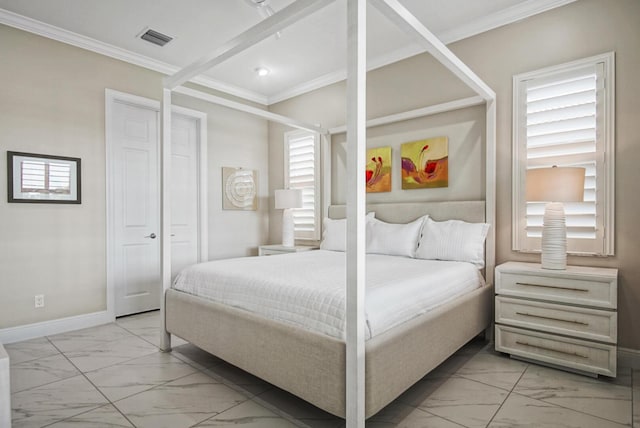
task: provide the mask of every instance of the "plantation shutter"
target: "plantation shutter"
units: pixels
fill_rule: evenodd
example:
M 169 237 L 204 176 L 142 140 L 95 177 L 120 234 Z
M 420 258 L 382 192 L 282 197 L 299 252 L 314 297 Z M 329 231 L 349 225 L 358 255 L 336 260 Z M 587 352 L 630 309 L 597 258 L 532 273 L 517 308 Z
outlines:
M 20 186 L 21 192 L 48 194 L 52 193 L 61 194 L 70 194 L 71 165 L 46 161 L 37 161 L 25 160 L 21 162 L 20 179 Z
M 307 240 L 319 240 L 319 224 L 319 154 L 316 134 L 305 132 L 294 132 L 287 135 L 285 159 L 285 179 L 287 187 L 293 189 L 301 189 L 303 197 L 303 208 L 293 209 L 294 227 L 294 235 L 296 239 Z
M 520 142 L 518 164 L 522 167 L 520 192 L 524 194 L 526 169 L 573 166 L 585 168 L 585 185 L 583 202 L 564 203 L 567 222 L 567 248 L 569 253 L 584 254 L 606 254 L 605 235 L 605 135 L 606 81 L 604 61 L 597 61 L 540 74 L 540 76 L 528 77 L 516 82 L 514 89 L 518 92 L 517 138 Z M 546 202 L 526 202 L 523 195 L 519 195 L 520 212 L 520 249 L 539 250 Z

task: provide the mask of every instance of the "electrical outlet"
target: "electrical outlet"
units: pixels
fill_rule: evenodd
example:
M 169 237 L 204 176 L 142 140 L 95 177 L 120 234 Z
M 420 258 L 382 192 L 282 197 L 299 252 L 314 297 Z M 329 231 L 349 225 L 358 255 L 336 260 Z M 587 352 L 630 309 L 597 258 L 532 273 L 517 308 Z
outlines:
M 44 295 L 35 295 L 35 308 L 41 308 L 45 306 L 44 299 Z

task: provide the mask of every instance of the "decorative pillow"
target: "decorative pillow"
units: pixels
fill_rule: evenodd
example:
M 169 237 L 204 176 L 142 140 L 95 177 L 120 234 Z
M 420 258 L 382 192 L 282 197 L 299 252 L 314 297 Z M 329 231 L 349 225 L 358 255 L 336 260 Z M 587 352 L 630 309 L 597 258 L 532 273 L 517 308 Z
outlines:
M 406 224 L 399 224 L 387 223 L 374 218 L 367 220 L 367 253 L 373 253 L 398 256 L 415 257 L 416 249 L 424 221 L 429 216 L 424 216 Z
M 320 249 L 334 251 L 346 251 L 346 219 L 336 219 L 324 218 L 323 223 L 323 237 L 320 245 Z M 375 217 L 375 212 L 371 212 L 366 215 L 367 222 Z
M 484 267 L 484 243 L 490 224 L 482 223 L 470 223 L 458 220 L 452 220 L 437 222 L 429 218 L 424 222 L 424 225 L 415 258 L 469 262 L 474 264 L 479 268 Z

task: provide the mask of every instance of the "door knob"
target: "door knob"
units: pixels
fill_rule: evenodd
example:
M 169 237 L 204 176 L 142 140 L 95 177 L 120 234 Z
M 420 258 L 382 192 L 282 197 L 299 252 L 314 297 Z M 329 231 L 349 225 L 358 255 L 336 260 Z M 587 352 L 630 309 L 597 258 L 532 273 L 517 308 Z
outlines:
M 156 238 L 156 234 L 155 233 L 151 233 L 151 234 L 143 237 L 148 238 L 154 239 Z

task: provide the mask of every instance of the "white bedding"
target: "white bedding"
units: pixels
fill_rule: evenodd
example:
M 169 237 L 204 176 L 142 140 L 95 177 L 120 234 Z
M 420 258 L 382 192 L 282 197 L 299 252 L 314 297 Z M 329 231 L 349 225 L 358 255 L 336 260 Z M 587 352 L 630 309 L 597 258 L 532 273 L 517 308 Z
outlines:
M 220 260 L 198 264 L 185 269 L 177 276 L 173 287 L 178 290 L 259 314 L 266 317 L 339 338 L 344 338 L 345 314 L 345 289 L 346 261 L 344 252 L 318 250 L 306 252 L 286 254 L 267 257 L 255 257 Z M 464 262 L 438 261 L 372 254 L 368 254 L 366 261 L 366 334 L 368 339 L 483 285 L 484 281 L 479 271 L 474 265 Z

